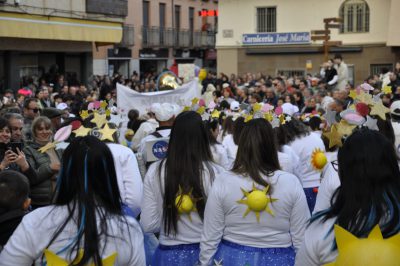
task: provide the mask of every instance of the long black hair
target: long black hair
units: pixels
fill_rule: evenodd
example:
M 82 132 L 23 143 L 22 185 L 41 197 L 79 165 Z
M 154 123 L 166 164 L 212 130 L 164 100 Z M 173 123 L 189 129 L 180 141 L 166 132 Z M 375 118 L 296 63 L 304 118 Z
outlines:
M 211 145 L 219 144 L 219 143 L 215 137 L 214 137 L 213 133 L 219 126 L 219 121 L 216 119 L 212 119 L 204 121 L 204 125 L 207 131 L 208 138 Z
M 193 111 L 188 111 L 182 113 L 177 116 L 172 127 L 167 156 L 161 163 L 159 167 L 159 176 L 161 177 L 162 166 L 165 165 L 165 192 L 163 197 L 164 203 L 164 230 L 166 234 L 177 233 L 178 210 L 175 205 L 175 200 L 180 186 L 182 189 L 182 193 L 187 194 L 192 190 L 193 198 L 202 199 L 196 202 L 196 208 L 201 219 L 203 219 L 206 200 L 202 178 L 206 167 L 212 182 L 214 178 L 214 173 L 211 166 L 212 158 L 208 136 L 200 115 Z
M 281 124 L 275 131 L 279 141 L 280 146 L 288 144 L 294 141 L 295 139 L 307 136 L 310 134 L 310 129 L 304 124 L 299 120 L 297 118 L 291 117 L 290 121 L 286 121 L 285 123 L 286 124 Z M 287 115 L 284 115 L 285 119 L 286 120 Z
M 96 265 L 102 265 L 100 245 L 103 236 L 109 237 L 106 220 L 111 216 L 121 217 L 122 222 L 123 220 L 122 203 L 118 186 L 114 163 L 112 154 L 107 145 L 96 138 L 92 136 L 75 138 L 69 145 L 63 154 L 62 161 L 62 166 L 57 184 L 57 190 L 55 201 L 55 206 L 66 206 L 68 210 L 68 215 L 66 219 L 53 236 L 48 246 L 50 246 L 62 232 L 69 222 L 75 222 L 77 227 L 77 234 L 70 243 L 57 253 L 70 251 L 70 257 L 74 251 L 76 252 L 75 259 L 78 258 L 78 250 L 83 249 L 83 256 L 79 263 L 73 265 L 81 266 L 86 265 L 90 260 Z M 98 218 L 100 221 L 100 228 L 98 228 L 97 223 Z
M 355 132 L 346 139 L 342 148 L 338 151 L 339 177 L 342 184 L 335 192 L 331 200 L 331 207 L 314 215 L 311 221 L 313 222 L 320 218 L 324 221 L 331 218 L 337 218 L 336 223 L 357 237 L 366 237 L 376 224 L 380 224 L 383 236 L 387 238 L 400 232 L 400 172 L 395 150 L 393 144 L 379 132 L 363 128 Z
M 239 117 L 234 121 L 233 128 L 233 140 L 236 145 L 240 144 L 239 143 L 240 137 L 244 127 L 246 123 L 244 117 Z
M 271 176 L 275 171 L 280 169 L 277 152 L 277 145 L 274 133 L 270 124 L 264 119 L 254 119 L 248 122 L 247 122 L 242 131 L 239 141 L 238 150 L 232 171 L 241 175 L 248 175 L 257 183 L 264 186 L 269 184 L 263 179 L 262 175 Z

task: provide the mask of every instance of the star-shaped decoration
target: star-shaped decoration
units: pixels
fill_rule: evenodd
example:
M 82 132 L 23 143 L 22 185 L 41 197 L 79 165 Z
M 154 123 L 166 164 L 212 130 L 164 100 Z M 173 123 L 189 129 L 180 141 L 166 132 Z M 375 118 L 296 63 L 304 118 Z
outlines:
M 213 266 L 223 266 L 223 260 L 222 259 L 219 261 L 218 262 L 215 258 L 214 261 L 214 262 Z
M 356 125 L 352 125 L 350 124 L 346 121 L 342 119 L 338 125 L 337 123 L 337 130 L 340 136 L 347 136 L 351 135 L 353 131 L 356 127 Z
M 100 104 L 100 108 L 105 109 L 106 109 L 108 105 L 106 101 L 102 101 Z
M 246 123 L 253 119 L 253 115 L 245 115 L 245 119 L 244 122 Z
M 364 92 L 365 91 L 360 91 L 360 95 L 359 93 L 356 97 L 356 101 L 357 100 L 364 103 L 368 105 L 371 105 L 373 103 L 372 100 L 372 95 L 369 94 Z
M 89 117 L 89 113 L 88 110 L 82 110 L 80 113 L 81 118 L 84 120 L 88 117 Z
M 370 115 L 375 115 L 379 116 L 382 120 L 386 120 L 386 113 L 389 113 L 390 111 L 390 109 L 384 106 L 382 102 L 382 101 L 377 102 L 379 103 L 374 103 L 371 109 Z
M 98 128 L 101 128 L 106 122 L 107 124 L 106 114 L 103 114 L 101 115 L 96 112 L 95 114 L 94 112 L 94 118 L 90 121 L 93 123 L 95 123 Z
M 220 115 L 220 112 L 217 110 L 215 110 L 211 113 L 211 117 L 214 118 L 218 119 Z
M 54 253 L 51 251 L 47 249 L 45 249 L 44 253 L 47 263 L 48 266 L 61 266 L 76 265 L 82 260 L 84 253 L 83 249 L 79 250 L 77 258 L 71 263 L 58 256 Z M 101 261 L 104 266 L 113 266 L 115 262 L 117 255 L 117 253 L 114 253 Z M 90 266 L 94 266 L 94 263 L 91 263 Z
M 274 117 L 273 116 L 270 112 L 267 113 L 266 114 L 265 112 L 264 117 L 267 121 L 272 122 Z
M 189 111 L 191 110 L 191 107 L 187 106 L 185 106 L 182 112 Z
M 201 115 L 203 115 L 205 111 L 205 107 L 203 106 L 202 106 L 198 108 L 196 112 Z
M 389 86 L 385 86 L 382 90 L 383 93 L 386 94 L 392 94 L 392 88 Z
M 109 128 L 108 124 L 107 122 L 103 128 L 98 131 L 101 133 L 101 137 L 100 140 L 105 140 L 114 141 L 113 134 L 118 130 Z
M 353 100 L 356 99 L 357 95 L 357 94 L 356 90 L 352 89 L 354 90 L 350 90 L 349 94 L 349 98 L 350 96 Z
M 108 117 L 112 116 L 111 115 L 111 110 L 110 109 L 106 109 L 105 111 L 105 115 Z
M 191 102 L 192 102 L 192 105 L 194 105 L 198 104 L 199 100 L 198 98 L 193 98 Z
M 49 150 L 52 149 L 56 148 L 57 142 L 50 142 L 48 143 L 44 146 L 38 149 L 39 152 L 44 153 Z
M 336 124 L 331 126 L 331 131 L 329 132 L 325 132 L 323 135 L 329 139 L 329 148 L 331 148 L 335 146 L 341 147 L 342 145 L 341 136 L 338 132 L 337 126 Z
M 72 132 L 76 134 L 74 135 L 77 137 L 83 137 L 88 135 L 91 130 L 91 128 L 85 128 L 83 125 L 81 126 L 77 129 Z
M 337 112 L 335 111 L 330 110 L 332 109 L 328 109 L 325 115 L 325 119 L 326 119 L 328 125 L 330 126 L 336 123 L 336 116 Z
M 253 106 L 253 111 L 256 112 L 260 111 L 263 106 L 261 103 L 255 103 Z
M 364 124 L 364 126 L 365 126 L 371 130 L 375 130 L 379 131 L 379 129 L 377 125 L 377 119 L 375 119 L 369 116 L 367 116 L 367 120 Z

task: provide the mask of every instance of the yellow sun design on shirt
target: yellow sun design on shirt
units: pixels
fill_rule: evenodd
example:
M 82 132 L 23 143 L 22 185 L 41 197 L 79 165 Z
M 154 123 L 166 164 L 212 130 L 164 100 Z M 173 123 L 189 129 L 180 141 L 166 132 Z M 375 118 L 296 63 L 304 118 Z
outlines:
M 193 188 L 190 189 L 189 193 L 184 193 L 180 185 L 179 188 L 177 195 L 175 199 L 175 205 L 178 210 L 179 215 L 188 215 L 189 220 L 192 221 L 191 217 L 191 213 L 197 211 L 196 204 L 196 202 L 200 200 L 201 199 L 198 199 L 194 198 L 192 194 Z
M 378 224 L 376 225 L 367 238 L 358 238 L 336 224 L 334 227 L 336 241 L 339 253 L 335 262 L 329 264 L 325 264 L 325 266 L 336 266 L 353 265 L 374 266 L 378 265 L 393 266 L 399 265 L 400 257 L 400 233 L 389 238 L 384 239 Z
M 269 208 L 269 204 L 278 200 L 279 199 L 274 199 L 270 197 L 267 193 L 270 187 L 269 185 L 267 186 L 262 190 L 257 189 L 254 183 L 253 184 L 252 190 L 248 192 L 242 188 L 241 189 L 241 190 L 246 198 L 246 199 L 241 198 L 243 199 L 237 201 L 237 203 L 247 205 L 247 208 L 243 216 L 244 218 L 248 215 L 250 211 L 253 211 L 256 216 L 258 224 L 259 222 L 260 216 L 260 212 L 264 211 L 264 210 L 271 215 L 274 216 L 273 211 Z
M 327 158 L 325 154 L 321 149 L 317 148 L 313 151 L 311 158 L 311 163 L 314 168 L 315 169 L 320 171 L 321 170 L 322 170 L 327 163 Z

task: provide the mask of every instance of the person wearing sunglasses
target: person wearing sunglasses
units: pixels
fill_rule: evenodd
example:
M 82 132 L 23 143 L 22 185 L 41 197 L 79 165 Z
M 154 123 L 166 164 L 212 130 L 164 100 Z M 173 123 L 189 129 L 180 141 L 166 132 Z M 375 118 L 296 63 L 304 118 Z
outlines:
M 24 126 L 23 130 L 23 134 L 25 138 L 26 141 L 31 140 L 32 140 L 32 135 L 31 126 L 33 121 L 36 117 L 40 116 L 39 107 L 38 103 L 36 98 L 27 98 L 24 103 L 23 108 Z

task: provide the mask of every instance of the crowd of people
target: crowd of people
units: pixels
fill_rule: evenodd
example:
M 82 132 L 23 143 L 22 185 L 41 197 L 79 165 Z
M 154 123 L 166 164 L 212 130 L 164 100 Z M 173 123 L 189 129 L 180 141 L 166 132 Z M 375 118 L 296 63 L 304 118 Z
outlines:
M 385 242 L 397 237 L 400 229 L 400 172 L 398 163 L 400 139 L 400 63 L 392 70 L 383 70 L 381 75 L 366 77 L 364 84 L 350 85 L 347 66 L 340 54 L 324 64 L 319 74 L 302 77 L 268 76 L 261 73 L 228 76 L 211 72 L 200 82 L 201 98 L 192 99 L 190 106 L 180 106 L 176 103 L 153 103 L 145 114 L 133 109 L 129 111 L 127 123 L 114 124 L 110 118 L 118 112 L 116 86 L 117 81 L 141 93 L 156 90 L 153 74 L 140 79 L 136 72 L 127 80 L 117 74 L 114 78 L 96 76 L 87 84 L 67 83 L 61 74 L 53 85 L 42 79 L 39 84 L 30 83 L 17 91 L 5 91 L 0 112 L 0 265 L 237 265 L 289 265 L 310 266 L 345 261 L 348 254 L 339 238 L 345 230 L 355 238 L 366 238 L 378 230 Z M 361 246 L 350 254 L 358 259 L 358 265 L 396 265 L 395 254 L 388 249 L 385 256 L 379 256 L 378 249 Z M 158 144 L 168 138 L 167 150 L 158 147 L 154 157 L 148 143 Z

